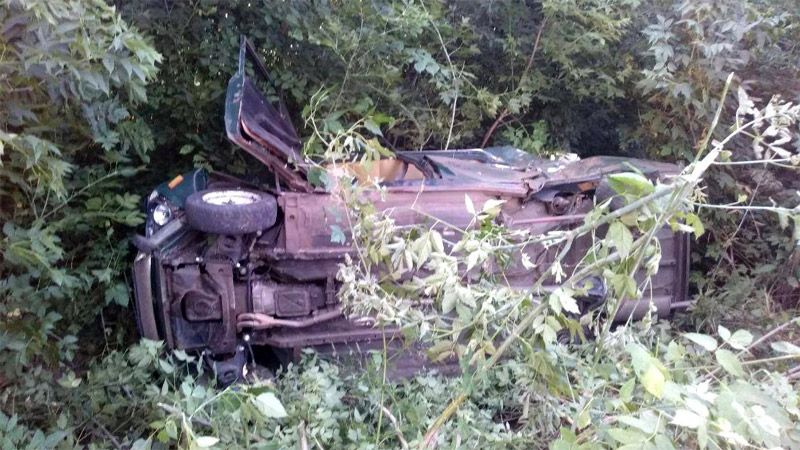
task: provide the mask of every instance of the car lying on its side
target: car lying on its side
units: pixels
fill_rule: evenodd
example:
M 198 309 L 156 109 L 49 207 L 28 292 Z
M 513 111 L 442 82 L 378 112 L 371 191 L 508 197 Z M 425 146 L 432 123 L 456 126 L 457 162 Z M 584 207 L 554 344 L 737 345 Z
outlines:
M 194 171 L 158 186 L 148 198 L 145 235 L 133 239 L 139 249 L 133 266 L 137 322 L 142 337 L 164 341 L 169 348 L 200 351 L 213 365 L 220 383 L 229 383 L 242 377 L 245 366 L 255 352 L 268 350 L 284 362 L 297 357 L 301 348 L 312 347 L 321 350 L 368 344 L 399 337 L 399 330 L 380 328 L 344 317 L 337 298 L 337 269 L 351 249 L 352 242 L 331 242 L 331 228 L 341 220 L 343 206 L 335 197 L 309 183 L 309 168 L 300 153 L 301 143 L 282 102 L 268 102 L 245 66 L 252 63 L 255 75 L 267 79 L 266 69 L 246 39 L 242 38 L 238 70 L 228 83 L 224 123 L 228 138 L 262 163 L 276 180 L 271 188 L 256 188 L 227 175 Z M 457 226 L 467 226 L 473 218 L 464 205 L 465 194 L 478 206 L 491 199 L 504 200 L 500 216 L 506 226 L 538 233 L 576 226 L 593 206 L 597 188 L 608 174 L 630 171 L 632 167 L 653 180 L 678 174 L 676 165 L 627 158 L 595 157 L 574 161 L 544 160 L 510 147 L 480 149 L 395 152 L 395 156 L 374 162 L 369 169 L 354 167 L 354 171 L 379 179 L 386 196 L 373 198 L 376 209 L 392 215 L 398 225 L 432 224 L 432 217 Z M 662 254 L 659 271 L 652 280 L 647 299 L 627 302 L 617 318 L 639 317 L 654 304 L 659 316 L 668 315 L 673 306 L 687 300 L 688 236 L 665 229 L 659 233 Z M 536 268 L 528 269 L 519 264 L 504 270 L 510 286 L 524 288 L 537 278 Z M 531 245 L 526 250 L 532 262 L 546 263 L 553 253 Z M 573 265 L 586 252 L 589 242 L 577 242 L 565 262 Z M 406 368 L 413 371 L 426 363 L 419 357 Z M 593 289 L 600 298 L 606 289 Z

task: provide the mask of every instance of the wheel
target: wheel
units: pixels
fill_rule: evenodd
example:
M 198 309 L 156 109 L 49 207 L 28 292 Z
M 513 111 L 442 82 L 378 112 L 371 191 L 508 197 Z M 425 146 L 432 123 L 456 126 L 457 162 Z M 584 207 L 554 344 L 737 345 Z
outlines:
M 227 235 L 239 235 L 252 233 L 269 228 L 275 224 L 277 216 L 277 204 L 275 198 L 270 194 L 254 191 L 234 189 L 215 189 L 195 192 L 187 198 L 185 205 L 186 219 L 192 228 L 209 233 Z

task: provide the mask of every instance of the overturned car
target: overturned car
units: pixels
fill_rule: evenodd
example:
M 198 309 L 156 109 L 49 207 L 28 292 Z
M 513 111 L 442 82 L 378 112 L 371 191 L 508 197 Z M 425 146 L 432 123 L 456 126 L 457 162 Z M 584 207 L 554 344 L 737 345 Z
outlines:
M 337 297 L 337 269 L 351 249 L 351 241 L 331 242 L 331 226 L 339 222 L 335 209 L 342 206 L 334 196 L 309 182 L 309 167 L 300 155 L 301 143 L 281 102 L 269 103 L 245 66 L 252 63 L 255 75 L 266 78 L 266 70 L 247 40 L 242 38 L 238 70 L 228 84 L 225 109 L 225 127 L 228 138 L 262 163 L 277 181 L 270 187 L 256 187 L 222 174 L 193 171 L 158 186 L 148 198 L 145 235 L 133 239 L 139 250 L 133 266 L 137 325 L 142 337 L 164 341 L 169 348 L 201 351 L 214 368 L 219 381 L 226 384 L 242 377 L 255 352 L 268 351 L 283 363 L 298 357 L 300 349 L 311 347 L 324 351 L 358 344 L 362 348 L 400 336 L 398 329 L 378 328 L 366 321 L 345 318 Z M 456 226 L 467 226 L 473 217 L 464 206 L 465 194 L 477 205 L 491 199 L 505 200 L 499 217 L 507 227 L 527 229 L 536 234 L 576 226 L 593 205 L 605 176 L 634 168 L 653 180 L 677 174 L 680 168 L 670 164 L 615 157 L 595 157 L 574 161 L 550 161 L 507 147 L 481 149 L 396 152 L 395 156 L 376 161 L 368 168 L 354 168 L 378 180 L 386 193 L 373 199 L 376 210 L 390 214 L 398 225 L 428 224 L 435 218 Z M 660 317 L 669 314 L 673 306 L 687 300 L 688 236 L 665 229 L 658 234 L 662 251 L 659 270 L 652 280 L 647 300 L 629 302 L 619 316 L 639 318 L 653 303 Z M 524 289 L 537 277 L 536 269 L 519 266 L 504 271 L 509 284 Z M 530 261 L 541 261 L 553 254 L 543 248 L 530 247 Z M 573 264 L 586 252 L 588 242 L 571 249 Z M 425 362 L 419 358 L 409 363 L 412 371 Z

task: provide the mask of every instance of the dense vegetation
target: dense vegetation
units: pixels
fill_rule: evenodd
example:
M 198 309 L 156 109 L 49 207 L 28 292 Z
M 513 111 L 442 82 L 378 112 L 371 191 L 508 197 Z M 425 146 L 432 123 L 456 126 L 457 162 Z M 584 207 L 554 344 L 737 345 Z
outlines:
M 386 448 L 427 446 L 445 448 L 555 448 L 800 446 L 797 380 L 797 301 L 800 297 L 798 181 L 799 128 L 800 76 L 800 13 L 794 0 L 665 0 L 333 1 L 121 1 L 115 6 L 100 0 L 4 0 L 0 12 L 0 252 L 0 448 L 145 448 L 218 446 L 222 448 Z M 260 168 L 224 140 L 221 116 L 225 84 L 233 70 L 240 33 L 253 39 L 290 106 L 309 153 L 323 159 L 350 153 L 356 140 L 391 149 L 460 148 L 510 144 L 535 154 L 613 154 L 656 158 L 690 165 L 685 177 L 671 186 L 652 186 L 632 177 L 623 187 L 644 207 L 626 219 L 599 207 L 592 226 L 608 222 L 613 230 L 599 249 L 621 257 L 603 266 L 619 297 L 630 290 L 630 270 L 653 256 L 647 233 L 663 223 L 686 223 L 695 235 L 692 281 L 695 306 L 669 324 L 648 321 L 615 329 L 593 322 L 598 340 L 566 348 L 554 340 L 557 331 L 569 327 L 570 295 L 564 290 L 538 310 L 486 280 L 464 288 L 459 299 L 446 299 L 448 266 L 433 230 L 394 230 L 391 223 L 370 219 L 369 206 L 351 203 L 360 225 L 354 232 L 373 253 L 341 271 L 350 307 L 379 313 L 473 364 L 461 378 L 420 377 L 397 384 L 384 381 L 382 354 L 371 355 L 367 370 L 349 374 L 312 356 L 271 383 L 218 391 L 196 380 L 197 360 L 183 352 L 163 353 L 158 342 L 138 342 L 132 327 L 127 269 L 132 257 L 129 237 L 142 222 L 141 199 L 150 187 L 192 166 L 208 166 L 258 181 Z M 435 293 L 441 311 L 455 310 L 472 325 L 457 329 L 402 312 L 398 298 L 365 278 L 363 264 L 398 264 L 395 270 L 435 266 L 442 277 L 406 289 L 408 296 Z M 465 255 L 454 263 L 475 266 L 500 255 L 510 236 L 492 221 L 494 205 L 472 205 L 480 228 L 462 237 Z M 504 359 L 494 347 L 496 334 L 512 337 Z M 502 315 L 488 306 L 511 301 L 519 307 Z M 455 330 L 469 337 L 463 348 L 445 338 Z M 674 192 L 669 203 L 653 203 L 664 189 Z

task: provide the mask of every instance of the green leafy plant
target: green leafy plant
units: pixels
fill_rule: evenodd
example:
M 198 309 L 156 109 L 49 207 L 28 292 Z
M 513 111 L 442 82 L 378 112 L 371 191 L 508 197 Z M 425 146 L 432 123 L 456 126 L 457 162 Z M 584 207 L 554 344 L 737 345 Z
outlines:
M 0 235 L 0 446 L 10 448 L 114 447 L 119 448 L 417 448 L 421 447 L 558 448 L 797 446 L 796 346 L 797 246 L 797 108 L 787 103 L 797 94 L 798 17 L 794 1 L 535 1 L 454 2 L 390 0 L 368 2 L 124 1 L 115 9 L 98 0 L 6 1 L 0 9 L 0 215 L 3 225 Z M 192 165 L 218 168 L 256 180 L 262 171 L 224 140 L 221 115 L 226 81 L 233 71 L 240 32 L 253 39 L 275 82 L 264 90 L 272 98 L 283 95 L 306 139 L 306 154 L 333 162 L 331 176 L 321 165 L 311 172 L 312 182 L 342 196 L 351 211 L 331 228 L 331 239 L 340 243 L 355 235 L 359 254 L 340 272 L 350 310 L 403 326 L 409 338 L 428 341 L 431 359 L 460 358 L 464 376 L 448 379 L 426 374 L 398 384 L 384 379 L 385 355 L 374 353 L 356 374 L 312 355 L 271 382 L 225 390 L 209 388 L 197 357 L 180 352 L 164 355 L 160 343 L 145 341 L 131 347 L 130 297 L 124 273 L 131 262 L 127 237 L 142 219 L 138 206 L 143 190 Z M 367 164 L 395 149 L 512 145 L 540 155 L 614 153 L 694 162 L 672 183 L 655 185 L 632 172 L 608 180 L 625 204 L 622 210 L 601 204 L 578 230 L 535 236 L 512 232 L 495 221 L 501 204 L 464 202 L 474 220 L 467 230 L 444 224 L 404 229 L 377 215 L 346 168 L 353 159 Z M 660 252 L 650 234 L 661 224 L 697 235 L 693 280 L 698 302 L 670 328 L 650 320 L 615 328 L 595 317 L 574 317 L 582 276 L 593 272 L 609 279 L 614 299 L 645 293 L 629 276 L 637 269 L 652 270 Z M 490 267 L 507 263 L 527 244 L 566 248 L 582 235 L 595 238 L 591 253 L 574 270 L 559 263 L 539 268 L 540 276 L 560 277 L 562 288 L 550 294 L 502 289 Z M 734 71 L 739 107 L 718 108 L 728 72 Z M 597 335 L 595 342 L 578 343 L 581 333 Z M 612 300 L 604 313 L 611 315 L 621 302 Z
M 556 395 L 569 393 L 586 415 L 572 431 L 564 431 L 555 448 L 602 448 L 621 444 L 672 448 L 672 442 L 696 445 L 788 445 L 795 430 L 796 398 L 767 405 L 755 400 L 775 389 L 790 389 L 786 378 L 775 374 L 776 386 L 748 377 L 744 367 L 798 358 L 793 354 L 771 358 L 740 360 L 751 348 L 752 335 L 743 329 L 733 333 L 723 327 L 718 330 L 724 346 L 709 336 L 691 332 L 684 337 L 708 352 L 689 363 L 686 349 L 676 341 L 669 342 L 664 354 L 655 340 L 645 346 L 630 334 L 631 326 L 613 330 L 610 321 L 599 321 L 590 313 L 579 320 L 593 329 L 598 341 L 588 345 L 586 372 L 618 384 L 608 392 L 626 391 L 623 403 L 631 400 L 635 386 L 640 397 L 635 408 L 600 401 L 596 407 L 625 425 L 614 428 L 601 426 L 585 429 L 592 421 L 589 407 L 600 394 L 587 387 L 577 391 L 590 393 L 577 400 L 574 378 L 565 378 L 552 352 L 560 353 L 557 337 L 559 330 L 581 328 L 567 314 L 580 314 L 575 297 L 587 275 L 601 275 L 611 287 L 604 317 L 615 317 L 625 299 L 641 298 L 661 256 L 655 233 L 665 225 L 700 236 L 705 230 L 694 208 L 715 206 L 704 203 L 700 182 L 708 170 L 727 156 L 726 145 L 743 135 L 751 135 L 769 124 L 772 136 L 788 135 L 798 122 L 797 106 L 777 103 L 759 111 L 740 92 L 741 106 L 753 120 L 739 122 L 727 138 L 711 143 L 710 133 L 699 145 L 696 160 L 668 184 L 655 185 L 636 172 L 609 176 L 609 184 L 627 205 L 611 211 L 608 200 L 588 214 L 582 227 L 533 236 L 495 223 L 503 202 L 490 200 L 478 207 L 465 195 L 465 208 L 474 218 L 464 229 L 432 218 L 429 225 L 400 228 L 362 201 L 363 188 L 345 179 L 338 183 L 355 217 L 349 221 L 356 243 L 357 257 L 341 268 L 342 298 L 355 313 L 375 315 L 380 321 L 406 327 L 408 335 L 432 341 L 431 356 L 434 360 L 457 356 L 475 384 L 466 384 L 427 431 L 421 445 L 431 448 L 441 444 L 440 430 L 474 392 L 475 386 L 506 357 L 526 360 L 534 373 L 549 380 L 544 388 Z M 532 289 L 520 290 L 504 287 L 502 265 L 515 251 L 536 244 L 557 249 L 554 259 L 539 271 Z M 562 266 L 563 259 L 577 238 L 599 235 L 598 228 L 608 225 L 607 231 L 568 274 Z M 736 425 L 750 414 L 766 414 L 767 410 L 775 412 L 743 432 Z M 630 363 L 617 366 L 622 373 L 599 372 L 598 365 L 622 359 Z M 797 209 L 761 207 L 783 217 L 797 217 Z M 550 294 L 540 290 L 544 282 L 552 277 L 561 285 Z M 737 403 L 736 397 L 750 388 L 754 403 Z M 779 147 L 782 141 L 768 154 L 788 158 L 790 153 Z M 459 238 L 455 242 L 445 242 L 441 229 Z M 640 338 L 650 333 L 650 320 L 646 320 Z M 640 268 L 646 277 L 642 283 L 633 278 Z M 723 109 L 720 105 L 711 126 L 716 127 Z M 335 155 L 340 145 L 328 147 Z M 709 396 L 697 398 L 698 389 Z M 677 377 L 675 370 L 689 376 Z
M 78 378 L 64 378 L 77 353 L 100 353 L 86 345 L 78 352 L 79 334 L 99 317 L 101 342 L 115 339 L 111 328 L 106 328 L 104 308 L 109 305 L 128 306 L 130 289 L 120 275 L 128 263 L 127 232 L 143 220 L 138 209 L 139 197 L 129 192 L 126 183 L 153 148 L 149 128 L 129 110 L 132 105 L 146 101 L 145 84 L 154 78 L 160 55 L 106 3 L 94 1 L 6 1 L 0 13 L 2 55 L 0 92 L 4 100 L 0 108 L 0 215 L 4 224 L 0 236 L 0 318 L 0 382 L 4 387 L 1 399 L 6 416 L 19 417 L 45 425 L 47 415 L 37 417 L 56 388 L 51 385 L 60 378 L 69 386 Z M 39 431 L 33 433 L 32 445 L 52 446 L 57 439 L 48 437 L 44 444 Z

